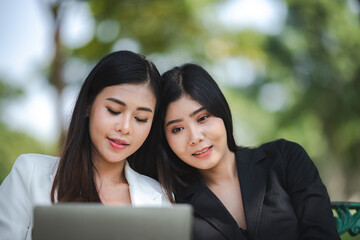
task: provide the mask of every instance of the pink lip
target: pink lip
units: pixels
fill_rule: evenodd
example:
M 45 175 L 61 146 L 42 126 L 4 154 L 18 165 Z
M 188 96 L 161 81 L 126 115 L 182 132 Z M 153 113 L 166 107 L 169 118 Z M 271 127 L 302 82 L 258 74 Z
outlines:
M 214 146 L 209 146 L 211 147 L 206 147 L 193 153 L 192 155 L 197 158 L 203 158 L 207 157 L 211 154 L 213 147 Z M 196 153 L 199 153 L 202 152 L 204 153 L 198 154 Z M 206 150 L 205 152 L 202 151 Z
M 126 148 L 129 144 L 125 141 L 120 139 L 112 138 L 108 138 L 110 145 L 116 149 L 122 150 L 122 149 Z

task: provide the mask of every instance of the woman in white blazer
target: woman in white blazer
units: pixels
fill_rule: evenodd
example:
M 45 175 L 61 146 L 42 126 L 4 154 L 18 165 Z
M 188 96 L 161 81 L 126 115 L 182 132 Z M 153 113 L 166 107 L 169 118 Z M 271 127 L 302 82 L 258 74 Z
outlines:
M 0 186 L 0 240 L 31 239 L 33 207 L 37 205 L 48 205 L 53 203 L 70 202 L 98 202 L 107 205 L 123 205 L 130 204 L 134 206 L 153 205 L 161 206 L 170 204 L 158 182 L 148 176 L 156 178 L 157 137 L 160 130 L 157 117 L 159 105 L 158 99 L 160 95 L 161 83 L 159 73 L 154 64 L 142 56 L 128 51 L 119 51 L 107 55 L 95 66 L 86 79 L 81 89 L 75 105 L 64 148 L 60 157 L 55 157 L 37 154 L 24 154 L 17 159 L 10 173 Z

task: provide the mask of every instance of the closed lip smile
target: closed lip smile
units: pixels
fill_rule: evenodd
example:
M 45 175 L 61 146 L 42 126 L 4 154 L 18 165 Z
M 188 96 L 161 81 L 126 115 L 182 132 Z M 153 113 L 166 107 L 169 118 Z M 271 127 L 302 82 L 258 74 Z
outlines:
M 120 150 L 126 148 L 129 144 L 124 140 L 119 139 L 115 138 L 106 138 L 108 139 L 111 146 L 115 148 Z

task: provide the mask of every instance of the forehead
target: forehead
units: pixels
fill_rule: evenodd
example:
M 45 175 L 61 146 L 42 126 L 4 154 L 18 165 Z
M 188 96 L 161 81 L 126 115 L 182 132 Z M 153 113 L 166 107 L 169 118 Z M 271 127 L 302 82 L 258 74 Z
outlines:
M 197 101 L 188 95 L 185 95 L 175 101 L 170 103 L 168 106 L 166 113 L 166 117 L 167 119 L 172 118 L 182 117 L 190 115 L 192 113 L 202 107 L 202 105 Z
M 123 101 L 127 104 L 131 104 L 151 107 L 152 108 L 155 106 L 156 100 L 155 96 L 151 88 L 149 83 L 145 83 L 143 84 L 122 84 L 110 86 L 105 88 L 100 92 L 96 98 L 100 100 L 105 100 L 110 97 L 119 99 L 119 100 Z

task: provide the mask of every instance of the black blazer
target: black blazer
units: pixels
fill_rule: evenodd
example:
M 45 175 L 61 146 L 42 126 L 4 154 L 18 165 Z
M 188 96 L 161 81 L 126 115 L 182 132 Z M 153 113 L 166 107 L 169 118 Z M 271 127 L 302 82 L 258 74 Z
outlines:
M 284 140 L 279 140 L 264 144 L 258 148 L 254 149 L 245 148 L 236 152 L 236 159 L 247 226 L 248 240 L 287 240 L 310 239 L 339 240 L 340 238 L 337 232 L 335 222 L 330 205 L 330 202 L 326 188 L 322 182 L 316 167 L 305 151 L 300 145 Z M 193 239 L 215 240 L 228 239 L 246 239 L 234 219 L 214 193 L 200 180 L 182 190 L 176 198 L 177 203 L 189 203 L 194 207 Z

